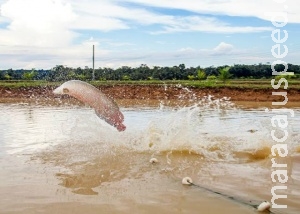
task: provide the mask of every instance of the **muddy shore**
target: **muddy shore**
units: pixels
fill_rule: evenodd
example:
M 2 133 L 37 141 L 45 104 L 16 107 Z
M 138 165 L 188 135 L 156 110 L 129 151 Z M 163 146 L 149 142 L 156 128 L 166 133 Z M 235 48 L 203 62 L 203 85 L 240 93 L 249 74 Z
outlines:
M 159 100 L 176 100 L 180 99 L 185 100 L 204 97 L 210 95 L 216 98 L 228 97 L 233 101 L 273 101 L 284 101 L 284 96 L 272 95 L 272 92 L 279 91 L 274 89 L 252 89 L 230 88 L 226 87 L 220 88 L 203 88 L 185 87 L 173 85 L 166 86 L 162 85 L 106 85 L 98 87 L 105 94 L 114 99 L 140 99 L 144 100 L 148 99 Z M 30 87 L 10 88 L 0 87 L 0 98 L 54 98 L 55 96 L 52 92 L 55 87 L 51 86 L 44 87 Z M 288 101 L 295 102 L 300 102 L 300 90 L 295 89 L 282 90 L 287 92 Z

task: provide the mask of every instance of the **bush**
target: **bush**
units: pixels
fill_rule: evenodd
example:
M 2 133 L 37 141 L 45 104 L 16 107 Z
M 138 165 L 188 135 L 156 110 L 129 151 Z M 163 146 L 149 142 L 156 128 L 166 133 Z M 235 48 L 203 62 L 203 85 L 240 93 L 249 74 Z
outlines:
M 126 81 L 130 80 L 130 77 L 127 75 L 123 75 L 122 78 L 122 80 Z
M 276 81 L 281 80 L 279 79 L 283 78 L 287 80 L 291 79 L 293 76 L 291 75 L 277 75 L 275 78 Z
M 230 67 L 227 67 L 220 69 L 218 77 L 223 83 L 227 82 L 232 76 L 229 71 Z
M 206 74 L 204 70 L 200 70 L 200 68 L 197 72 L 197 77 L 199 80 L 203 80 L 206 79 Z
M 207 80 L 210 81 L 214 81 L 218 78 L 214 75 L 209 75 L 208 77 L 207 75 Z
M 188 80 L 194 80 L 195 78 L 195 76 L 193 75 L 188 75 L 187 78 L 188 76 Z

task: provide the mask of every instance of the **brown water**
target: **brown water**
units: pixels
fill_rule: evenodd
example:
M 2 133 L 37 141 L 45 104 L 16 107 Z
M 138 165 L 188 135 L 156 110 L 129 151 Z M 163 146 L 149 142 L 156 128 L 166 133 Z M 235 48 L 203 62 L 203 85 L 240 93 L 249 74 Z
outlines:
M 286 184 L 287 190 L 280 193 L 287 195 L 287 199 L 276 199 L 277 204 L 287 205 L 288 209 L 271 209 L 275 213 L 299 213 L 300 179 L 300 151 L 299 136 L 300 124 L 298 103 L 288 107 L 295 111 L 295 117 L 288 117 L 288 129 L 289 136 L 287 140 L 289 155 L 275 161 L 287 164 L 288 182 L 284 184 L 272 182 L 271 148 L 275 143 L 270 135 L 272 114 L 264 112 L 265 104 L 239 103 L 235 105 L 226 101 L 216 101 L 206 100 L 181 103 L 166 101 L 162 102 L 146 101 L 118 101 L 125 116 L 126 131 L 120 133 L 95 116 L 93 110 L 85 106 L 71 105 L 59 105 L 45 102 L 13 101 L 0 103 L 0 213 L 154 213 L 258 213 L 252 206 L 272 198 L 271 187 Z M 191 177 L 194 183 L 202 187 L 181 185 L 181 179 L 187 176 Z M 159 162 L 153 165 L 148 161 L 154 156 Z M 234 197 L 234 201 L 222 195 Z

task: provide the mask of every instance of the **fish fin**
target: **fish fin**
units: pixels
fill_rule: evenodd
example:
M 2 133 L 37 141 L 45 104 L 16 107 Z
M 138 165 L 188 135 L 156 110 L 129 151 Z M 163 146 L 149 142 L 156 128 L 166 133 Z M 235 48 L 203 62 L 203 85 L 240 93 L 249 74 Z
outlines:
M 95 110 L 95 114 L 101 119 L 108 123 L 109 124 L 113 126 L 115 126 L 113 122 L 99 113 L 98 114 L 97 110 Z
M 122 123 L 124 119 L 123 117 L 119 119 L 123 120 L 122 121 L 121 123 L 119 122 L 117 122 L 105 117 L 100 114 L 95 110 L 96 115 L 101 119 L 103 120 L 110 125 L 114 127 L 119 131 L 124 131 L 126 128 L 126 126 L 122 124 Z

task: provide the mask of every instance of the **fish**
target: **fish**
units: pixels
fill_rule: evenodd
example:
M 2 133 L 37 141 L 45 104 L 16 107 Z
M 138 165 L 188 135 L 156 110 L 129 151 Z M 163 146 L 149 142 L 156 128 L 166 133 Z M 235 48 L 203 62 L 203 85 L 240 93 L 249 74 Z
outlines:
M 109 124 L 116 128 L 120 132 L 126 130 L 126 126 L 123 124 L 124 120 L 124 116 L 120 110 L 118 106 L 114 100 L 108 97 L 98 89 L 92 85 L 86 82 L 78 80 L 72 80 L 65 82 L 57 88 L 53 90 L 53 93 L 59 95 L 66 94 L 71 96 L 88 105 L 94 109 L 97 116 L 105 121 Z

